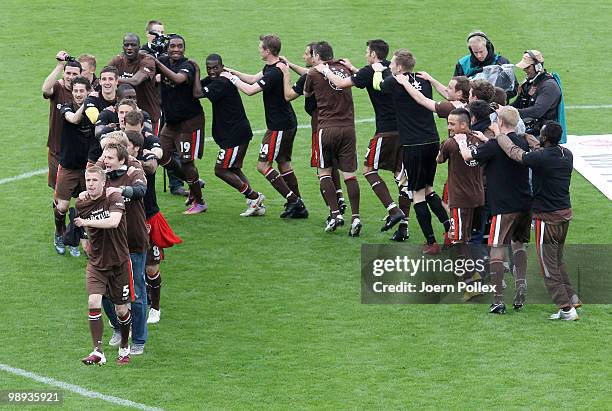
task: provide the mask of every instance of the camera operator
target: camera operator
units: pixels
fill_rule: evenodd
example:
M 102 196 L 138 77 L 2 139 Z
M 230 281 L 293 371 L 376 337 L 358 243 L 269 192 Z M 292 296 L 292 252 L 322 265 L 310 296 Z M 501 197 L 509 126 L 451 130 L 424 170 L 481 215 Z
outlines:
M 141 51 L 143 51 L 148 54 L 152 55 L 157 58 L 166 51 L 165 48 L 161 50 L 158 46 L 159 44 L 156 40 L 160 35 L 164 35 L 165 31 L 164 25 L 161 21 L 155 20 L 150 20 L 147 24 L 145 32 L 147 39 L 147 44 L 145 44 L 141 47 Z M 151 34 L 153 33 L 157 33 L 159 35 Z
M 510 63 L 505 57 L 495 51 L 494 45 L 484 32 L 480 31 L 474 31 L 469 34 L 467 38 L 467 43 L 470 54 L 463 57 L 458 61 L 455 67 L 454 76 L 464 76 L 471 78 L 483 70 L 483 67 L 491 65 L 501 65 Z
M 165 29 L 163 23 L 157 20 L 150 20 L 147 24 L 145 31 L 147 39 L 147 43 L 141 47 L 141 51 L 151 55 L 157 58 L 162 54 L 166 53 L 167 49 L 167 38 L 165 35 Z M 171 170 L 167 170 L 169 180 L 170 192 L 174 195 L 185 196 L 189 195 L 183 186 L 183 182 Z M 164 123 L 163 113 L 159 113 L 161 114 L 160 120 L 158 124 L 158 128 L 153 130 L 154 135 L 159 135 Z M 160 88 L 161 80 L 161 75 L 157 73 L 156 78 L 158 98 L 161 94 Z M 177 162 L 179 161 L 178 157 L 174 154 Z
M 527 50 L 523 55 L 522 60 L 515 65 L 523 70 L 527 76 L 526 81 L 519 86 L 519 93 L 517 98 L 511 105 L 518 109 L 520 115 L 526 126 L 526 132 L 535 136 L 539 136 L 541 128 L 546 121 L 550 120 L 557 121 L 557 109 L 561 99 L 561 90 L 554 77 L 548 73 L 544 67 L 544 59 L 540 51 L 534 50 Z

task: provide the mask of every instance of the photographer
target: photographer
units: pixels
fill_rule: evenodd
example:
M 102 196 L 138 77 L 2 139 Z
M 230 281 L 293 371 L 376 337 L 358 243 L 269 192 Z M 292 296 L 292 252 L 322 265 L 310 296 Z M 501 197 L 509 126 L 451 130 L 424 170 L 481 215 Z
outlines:
M 43 97 L 49 100 L 49 130 L 47 143 L 48 151 L 48 164 L 49 168 L 48 179 L 48 186 L 54 189 L 56 182 L 57 170 L 60 159 L 60 141 L 62 129 L 62 119 L 60 113 L 60 108 L 64 105 L 72 102 L 71 81 L 82 73 L 82 68 L 80 64 L 64 50 L 58 52 L 56 56 L 57 64 L 53 70 L 44 81 L 42 87 Z M 62 73 L 62 78 L 58 80 L 59 73 Z
M 554 77 L 545 70 L 543 65 L 544 59 L 540 51 L 534 50 L 527 50 L 523 55 L 522 60 L 515 65 L 522 69 L 526 73 L 527 77 L 526 81 L 519 86 L 519 93 L 517 98 L 512 104 L 518 111 L 526 126 L 526 132 L 535 136 L 539 136 L 542 125 L 549 120 L 557 121 L 557 109 L 561 99 L 561 90 Z

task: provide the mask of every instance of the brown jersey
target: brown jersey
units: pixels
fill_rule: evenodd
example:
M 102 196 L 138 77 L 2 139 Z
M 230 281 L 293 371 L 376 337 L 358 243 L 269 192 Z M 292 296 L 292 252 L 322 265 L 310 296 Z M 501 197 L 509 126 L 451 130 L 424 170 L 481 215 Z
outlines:
M 449 206 L 452 208 L 475 208 L 484 205 L 484 194 L 482 169 L 478 165 L 476 161 L 466 162 L 461 155 L 457 142 L 453 138 L 449 138 L 441 145 L 440 152 L 443 160 L 448 160 L 448 180 Z M 470 133 L 467 136 L 468 147 L 477 145 L 479 140 Z
M 126 211 L 128 243 L 130 253 L 143 253 L 148 247 L 148 235 L 146 227 L 146 219 L 143 199 L 134 200 L 128 198 L 124 198 Z M 127 172 L 119 173 L 120 175 L 115 178 L 108 178 L 106 187 L 111 187 L 132 186 L 136 184 L 142 184 L 146 187 L 147 183 L 145 175 L 140 162 L 131 156 L 128 161 L 127 167 L 134 167 L 135 171 L 129 174 Z
M 444 100 L 440 101 L 435 103 L 435 111 L 439 118 L 448 118 L 451 112 L 456 108 L 454 104 L 450 101 Z M 460 107 L 465 106 L 464 102 L 463 105 L 461 106 L 457 106 Z
M 53 93 L 50 97 L 43 94 L 44 99 L 49 99 L 50 106 L 49 119 L 49 129 L 47 145 L 50 151 L 59 155 L 61 147 L 61 143 L 60 143 L 63 125 L 62 114 L 61 116 L 60 109 L 65 105 L 73 102 L 72 92 L 64 87 L 60 81 L 56 81 L 53 86 Z
M 161 110 L 159 96 L 156 86 L 156 82 L 155 78 L 156 72 L 156 68 L 155 61 L 148 55 L 140 54 L 132 63 L 123 55 L 118 55 L 113 58 L 109 64 L 116 67 L 119 72 L 119 76 L 131 78 L 137 73 L 141 72 L 145 75 L 145 79 L 135 88 L 137 96 L 137 105 L 143 110 L 149 113 L 152 122 L 155 123 L 159 120 Z
M 354 109 L 352 95 L 350 88 L 342 89 L 336 87 L 320 73 L 316 69 L 311 68 L 308 73 L 304 87 L 304 92 L 308 94 L 314 93 L 317 104 L 318 128 L 343 127 L 354 127 Z M 334 61 L 329 63 L 329 69 L 335 74 L 341 77 L 346 78 L 352 75 L 345 66 L 338 62 Z
M 127 241 L 127 227 L 123 197 L 119 193 L 114 193 L 107 197 L 103 192 L 103 195 L 97 199 L 84 200 L 78 199 L 76 203 L 76 208 L 80 218 L 88 220 L 102 220 L 110 217 L 110 212 L 121 212 L 123 215 L 118 227 L 110 229 L 91 228 L 87 228 L 89 242 L 91 249 L 89 256 L 89 264 L 99 269 L 107 269 L 123 265 L 129 258 L 129 251 Z

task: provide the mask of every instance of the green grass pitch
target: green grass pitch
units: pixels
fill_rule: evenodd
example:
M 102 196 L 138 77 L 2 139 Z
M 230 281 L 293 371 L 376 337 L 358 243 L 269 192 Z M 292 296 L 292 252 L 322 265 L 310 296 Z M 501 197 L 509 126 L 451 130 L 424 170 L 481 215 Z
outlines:
M 360 244 L 388 243 L 388 235 L 378 232 L 384 211 L 361 177 L 363 233 L 359 239 L 348 238 L 346 228 L 332 235 L 322 232 L 326 215 L 314 172 L 309 166 L 309 129 L 298 130 L 293 162 L 311 217 L 305 221 L 279 220 L 283 202 L 254 168 L 261 133 L 255 136 L 244 166 L 254 188 L 267 194 L 267 217 L 246 219 L 237 216 L 245 208 L 243 197 L 214 177 L 215 144 L 207 142 L 204 159 L 198 163 L 210 209 L 204 216 L 182 216 L 181 200 L 158 191 L 162 210 L 185 244 L 167 251 L 167 262 L 163 263 L 162 322 L 150 328 L 145 354 L 127 366 L 84 367 L 78 360 L 90 351 L 84 282 L 85 258 L 57 257 L 52 246 L 53 220 L 45 174 L 0 186 L 0 362 L 113 396 L 166 409 L 428 409 L 609 408 L 611 403 L 609 350 L 611 309 L 608 305 L 585 306 L 580 322 L 558 324 L 546 320 L 554 305 L 528 305 L 523 312 L 489 316 L 484 305 L 360 305 Z M 61 2 L 5 0 L 2 4 L 0 54 L 0 179 L 46 167 L 48 102 L 42 99 L 40 85 L 55 64 L 54 54 L 62 48 L 74 55 L 89 52 L 97 56 L 99 69 L 121 50 L 122 34 L 132 30 L 143 36 L 146 20 L 157 17 L 166 23 L 166 30 L 186 37 L 187 55 L 201 62 L 209 52 L 222 54 L 226 65 L 252 74 L 263 67 L 257 52 L 258 34 L 276 32 L 283 40 L 282 54 L 299 63 L 306 43 L 323 38 L 331 42 L 338 57 L 349 57 L 356 66 L 362 65 L 366 39 L 385 38 L 393 49 L 408 47 L 416 54 L 417 70 L 426 70 L 443 82 L 451 76 L 455 61 L 466 53 L 465 38 L 469 31 L 480 28 L 489 34 L 499 52 L 516 62 L 526 48 L 542 50 L 548 67 L 561 73 L 568 106 L 611 104 L 609 28 L 610 2 L 369 1 L 251 2 L 226 1 L 135 2 Z M 577 173 L 571 185 L 575 220 L 570 224 L 569 243 L 611 243 L 608 225 L 612 204 Z M 570 134 L 602 134 L 612 132 L 610 109 L 569 109 L 567 114 Z M 66 392 L 62 409 L 120 409 L 124 407 Z M 45 385 L 0 371 L 0 389 L 51 389 Z M 260 96 L 242 97 L 254 130 L 265 128 Z M 373 118 L 373 112 L 365 91 L 354 90 L 356 119 Z M 357 124 L 359 156 L 373 131 L 373 122 Z M 293 104 L 300 124 L 308 125 L 302 99 Z M 415 218 L 411 218 L 412 245 L 423 241 Z M 440 166 L 435 187 L 440 191 L 447 169 Z M 211 104 L 203 102 L 210 136 Z M 446 135 L 444 122 L 438 121 L 441 136 Z M 106 348 L 110 360 L 116 351 Z

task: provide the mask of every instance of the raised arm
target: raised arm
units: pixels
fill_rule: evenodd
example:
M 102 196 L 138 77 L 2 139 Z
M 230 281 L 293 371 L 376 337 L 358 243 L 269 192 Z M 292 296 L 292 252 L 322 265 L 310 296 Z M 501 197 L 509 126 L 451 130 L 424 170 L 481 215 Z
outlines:
M 402 85 L 411 97 L 419 104 L 431 111 L 434 112 L 436 111 L 435 105 L 436 103 L 435 101 L 426 97 L 411 84 L 408 78 L 402 74 L 394 76 L 397 82 Z
M 68 54 L 64 51 L 59 51 L 56 56 L 57 62 L 56 67 L 52 71 L 45 79 L 42 86 L 42 92 L 44 96 L 48 98 L 53 95 L 53 87 L 57 79 L 66 63 L 64 60 Z
M 294 100 L 300 96 L 293 88 L 291 82 L 291 76 L 289 70 L 290 65 L 279 64 L 279 67 L 283 73 L 283 88 L 285 100 L 289 102 L 290 101 Z M 288 64 L 290 63 L 287 61 Z
M 203 94 L 202 89 L 200 77 L 200 68 L 196 61 L 192 60 L 187 60 L 194 66 L 195 70 L 193 86 L 193 97 L 196 98 L 201 98 Z
M 301 76 L 307 73 L 309 68 L 305 68 L 298 65 L 290 61 L 285 57 L 280 55 L 280 59 L 286 63 L 290 69 L 294 71 L 296 73 Z
M 428 81 L 432 84 L 439 94 L 443 96 L 445 99 L 449 99 L 449 95 L 448 95 L 446 86 L 441 83 L 434 78 L 426 72 L 425 71 L 421 71 L 416 73 L 417 77 L 421 78 Z
M 65 120 L 73 124 L 79 124 L 82 120 L 85 107 L 85 104 L 82 104 L 76 112 L 73 112 L 69 111 L 64 114 Z
M 220 74 L 223 77 L 227 78 L 241 91 L 247 95 L 253 95 L 258 93 L 262 90 L 257 82 L 261 77 L 257 80 L 253 82 L 253 84 L 243 81 L 237 74 L 233 74 L 225 71 Z
M 225 67 L 225 70 L 234 75 L 238 77 L 241 81 L 250 85 L 254 84 L 258 81 L 263 77 L 263 73 L 262 72 L 258 72 L 257 74 L 252 75 L 240 72 L 231 68 Z
M 176 73 L 167 67 L 156 58 L 152 57 L 155 61 L 157 69 L 161 72 L 161 74 L 167 78 L 174 83 L 178 85 L 186 82 L 189 78 L 187 74 L 183 72 Z
M 467 136 L 464 134 L 456 134 L 453 138 L 457 141 L 461 155 L 465 161 L 472 161 L 473 159 L 472 153 L 470 149 L 468 148 L 467 143 Z
M 327 64 L 320 64 L 314 67 L 318 72 L 322 73 L 329 81 L 337 87 L 342 88 L 348 88 L 353 86 L 353 83 L 350 77 L 342 77 L 337 75 L 330 70 Z

